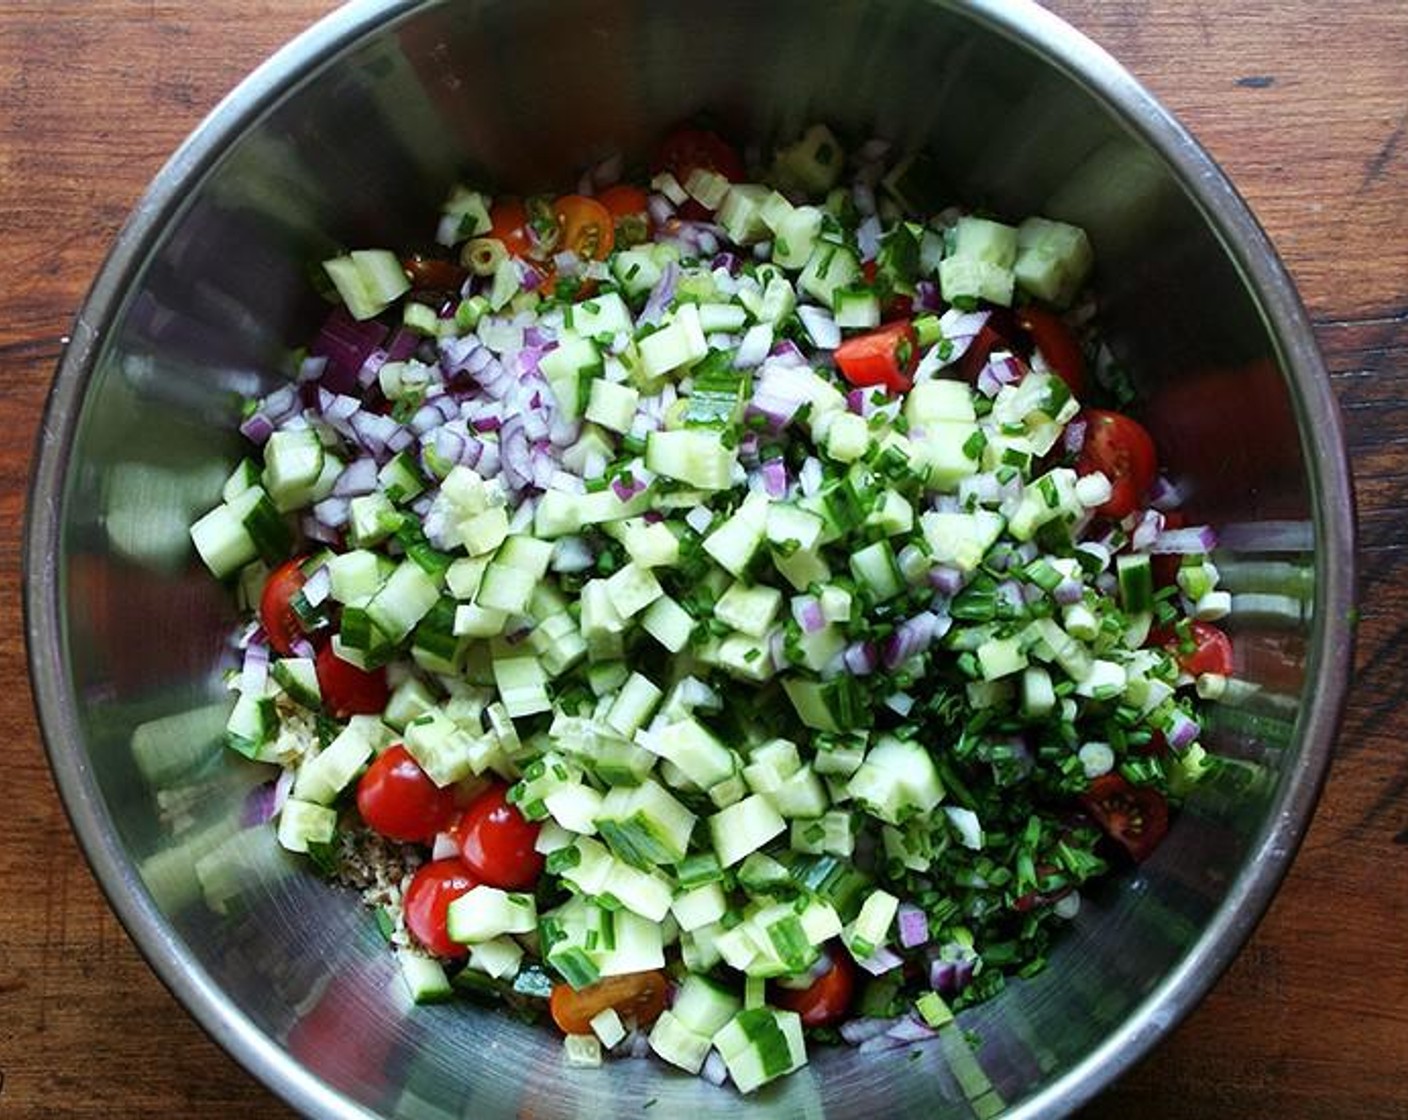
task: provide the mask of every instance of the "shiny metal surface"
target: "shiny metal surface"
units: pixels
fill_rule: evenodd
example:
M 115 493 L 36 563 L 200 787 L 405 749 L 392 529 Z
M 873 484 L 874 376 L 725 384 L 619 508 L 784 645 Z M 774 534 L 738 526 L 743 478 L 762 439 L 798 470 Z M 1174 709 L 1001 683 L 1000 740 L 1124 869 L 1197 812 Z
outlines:
M 1223 526 L 1240 671 L 1249 686 L 1217 713 L 1208 744 L 1241 761 L 1191 802 L 1169 840 L 1139 874 L 1088 901 L 1047 971 L 963 1018 L 981 1041 L 974 1052 L 928 1046 L 915 1061 L 822 1051 L 807 1070 L 749 1102 L 757 1115 L 966 1117 L 983 1081 L 1020 1117 L 1067 1114 L 1145 1053 L 1207 990 L 1261 916 L 1308 822 L 1328 760 L 1351 660 L 1352 503 L 1334 403 L 1311 333 L 1290 281 L 1231 186 L 1173 120 L 1110 58 L 1032 3 L 902 0 L 721 0 L 706 6 L 644 0 L 353 3 L 299 39 L 244 83 L 173 158 L 131 218 L 78 318 L 40 434 L 28 523 L 26 609 L 35 696 L 57 781 L 79 837 L 112 904 L 157 972 L 220 1043 L 289 1102 L 313 1116 L 599 1116 L 721 1114 L 738 1108 L 736 1097 L 642 1061 L 566 1074 L 557 1039 L 489 1011 L 460 1006 L 411 1009 L 365 911 L 283 859 L 266 830 L 240 831 L 239 808 L 253 778 L 217 745 L 232 607 L 190 554 L 184 528 L 215 496 L 238 451 L 238 396 L 275 383 L 318 317 L 304 269 L 339 246 L 414 242 L 454 176 L 521 190 L 572 182 L 583 163 L 615 147 L 639 154 L 667 126 L 706 107 L 731 132 L 766 140 L 817 119 L 936 151 L 958 198 L 1015 215 L 1039 212 L 1087 224 L 1097 245 L 1099 286 L 1121 355 L 1153 398 L 1159 438 L 1196 511 Z M 242 858 L 219 875 L 204 856 L 220 845 Z

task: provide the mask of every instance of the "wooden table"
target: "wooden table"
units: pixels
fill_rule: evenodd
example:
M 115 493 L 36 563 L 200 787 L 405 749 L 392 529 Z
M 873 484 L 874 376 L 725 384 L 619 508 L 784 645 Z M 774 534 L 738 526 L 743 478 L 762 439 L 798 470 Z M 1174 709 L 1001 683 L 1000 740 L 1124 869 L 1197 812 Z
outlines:
M 1402 0 L 1260 0 L 1053 0 L 1049 5 L 1109 49 L 1147 83 L 1221 161 L 1279 245 L 1315 320 L 1345 414 L 1359 487 L 1363 599 L 1358 681 L 1325 799 L 1289 880 L 1256 936 L 1204 1005 L 1147 1062 L 1087 1111 L 1089 1117 L 1408 1117 L 1408 753 L 1408 708 L 1400 708 L 1408 631 L 1408 556 L 1401 531 L 1408 494 L 1408 399 L 1399 376 L 1408 356 L 1408 14 Z M 0 559 L 7 586 L 18 589 L 23 501 L 31 439 L 70 318 L 126 212 L 171 150 L 212 104 L 273 49 L 335 5 L 327 0 L 0 0 L 0 366 L 0 429 L 14 441 L 0 455 Z M 204 1036 L 143 964 L 101 898 L 67 829 L 38 741 L 25 675 L 19 595 L 0 598 L 0 742 L 6 744 L 0 846 L 0 1072 L 0 1116 L 205 1117 L 286 1112 Z

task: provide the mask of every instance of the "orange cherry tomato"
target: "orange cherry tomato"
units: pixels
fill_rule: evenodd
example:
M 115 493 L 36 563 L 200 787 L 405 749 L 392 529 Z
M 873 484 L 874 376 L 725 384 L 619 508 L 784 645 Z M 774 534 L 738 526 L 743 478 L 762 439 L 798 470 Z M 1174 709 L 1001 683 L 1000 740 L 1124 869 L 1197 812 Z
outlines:
M 565 195 L 555 200 L 554 207 L 559 226 L 558 252 L 571 252 L 582 260 L 604 260 L 612 250 L 614 243 L 614 224 L 611 212 L 599 200 L 580 195 Z
M 1099 471 L 1105 474 L 1112 486 L 1111 498 L 1096 510 L 1100 515 L 1121 519 L 1139 507 L 1157 474 L 1157 453 L 1152 439 L 1142 425 L 1123 414 L 1105 410 L 1089 409 L 1082 414 L 1086 427 L 1084 442 L 1077 464 L 1077 474 L 1084 475 Z
M 837 364 L 847 381 L 858 387 L 880 386 L 893 392 L 906 392 L 912 387 L 912 375 L 919 360 L 919 348 L 916 334 L 911 322 L 901 320 L 887 324 L 873 331 L 847 339 L 834 351 Z
M 628 184 L 617 184 L 603 191 L 597 199 L 612 216 L 616 245 L 627 247 L 641 243 L 649 238 L 650 230 L 647 192 L 641 188 Z
M 810 1027 L 833 1026 L 845 1019 L 849 1009 L 855 986 L 855 966 L 847 952 L 834 944 L 826 950 L 832 966 L 805 989 L 791 989 L 776 985 L 772 987 L 770 1001 L 776 1006 L 799 1013 L 803 1026 Z
M 1121 774 L 1107 773 L 1095 779 L 1081 799 L 1083 806 L 1111 838 L 1121 844 L 1133 859 L 1140 862 L 1149 856 L 1167 833 L 1169 819 L 1167 801 L 1159 792 L 1150 788 L 1132 786 Z
M 549 1002 L 549 1010 L 556 1025 L 566 1034 L 583 1034 L 591 1032 L 590 1022 L 595 1016 L 608 1008 L 614 1008 L 622 1018 L 632 1017 L 640 1027 L 654 1022 L 665 1008 L 667 996 L 667 981 L 664 972 L 656 970 L 609 977 L 579 990 L 564 982 L 554 985 Z
M 267 578 L 260 597 L 259 616 L 270 646 L 279 654 L 286 656 L 291 655 L 293 643 L 306 635 L 301 622 L 292 605 L 293 597 L 300 592 L 307 580 L 301 568 L 307 558 L 297 557 L 276 568 Z

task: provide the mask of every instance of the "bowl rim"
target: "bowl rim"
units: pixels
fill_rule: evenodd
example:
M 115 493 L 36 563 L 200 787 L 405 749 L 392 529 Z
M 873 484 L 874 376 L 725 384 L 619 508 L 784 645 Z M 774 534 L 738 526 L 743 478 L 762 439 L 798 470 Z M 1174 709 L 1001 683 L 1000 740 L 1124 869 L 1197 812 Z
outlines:
M 1216 162 L 1151 93 L 1105 50 L 1033 0 L 931 0 L 1042 56 L 1100 103 L 1111 117 L 1165 161 L 1232 261 L 1264 316 L 1288 384 L 1308 474 L 1316 540 L 1316 591 L 1307 676 L 1321 685 L 1304 698 L 1298 721 L 1302 744 L 1297 772 L 1284 782 L 1259 838 L 1194 946 L 1132 1010 L 1121 1025 L 1066 1072 L 1014 1107 L 1009 1116 L 1023 1120 L 1070 1114 L 1135 1066 L 1201 1001 L 1250 937 L 1284 878 L 1309 824 L 1326 776 L 1349 685 L 1354 637 L 1355 538 L 1353 492 L 1338 406 L 1307 314 L 1285 267 L 1255 217 Z M 76 316 L 38 428 L 26 508 L 23 560 L 25 637 L 32 698 L 54 781 L 75 834 L 104 895 L 151 968 L 202 1028 L 262 1084 L 305 1115 L 333 1118 L 374 1115 L 298 1063 L 229 1000 L 164 918 L 116 841 L 116 828 L 81 752 L 75 702 L 66 680 L 58 557 L 64 501 L 64 471 L 86 391 L 110 328 L 124 309 L 126 292 L 186 198 L 243 132 L 319 68 L 392 22 L 444 0 L 354 0 L 305 30 L 254 70 L 207 115 L 159 171 L 119 232 Z

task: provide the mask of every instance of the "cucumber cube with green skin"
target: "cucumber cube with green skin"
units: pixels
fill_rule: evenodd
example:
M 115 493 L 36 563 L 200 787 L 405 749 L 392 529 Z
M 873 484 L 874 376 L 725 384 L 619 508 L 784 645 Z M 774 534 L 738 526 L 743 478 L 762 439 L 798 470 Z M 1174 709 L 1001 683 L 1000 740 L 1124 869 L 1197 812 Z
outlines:
M 420 620 L 425 617 L 440 599 L 438 582 L 413 560 L 406 560 L 399 565 L 367 605 L 366 613 L 373 625 L 393 643 L 399 642 L 406 637 Z
M 660 1014 L 651 1029 L 648 1039 L 651 1049 L 663 1060 L 689 1073 L 697 1075 L 701 1070 L 713 1043 L 708 1035 L 703 1035 L 685 1026 L 672 1010 L 667 1009 Z
M 350 313 L 359 321 L 374 318 L 411 288 L 397 255 L 385 250 L 358 250 L 344 256 L 324 261 L 322 266 Z
M 658 872 L 639 869 L 618 860 L 614 861 L 599 893 L 603 900 L 609 900 L 633 914 L 653 923 L 661 923 L 668 913 L 672 897 L 670 881 Z
M 330 804 L 353 779 L 373 753 L 373 743 L 361 725 L 348 724 L 321 752 L 301 764 L 294 786 L 294 795 L 303 800 L 321 804 Z
M 646 468 L 656 473 L 677 480 L 704 491 L 727 490 L 732 484 L 733 469 L 737 459 L 736 449 L 727 448 L 716 432 L 703 429 L 678 429 L 649 432 L 646 444 Z M 545 498 L 555 492 L 549 491 Z
M 634 327 L 633 319 L 625 302 L 616 292 L 607 292 L 571 305 L 565 309 L 566 326 L 578 336 L 591 339 L 624 331 L 629 333 Z
M 285 803 L 280 812 L 277 836 L 280 845 L 289 851 L 301 853 L 308 852 L 310 844 L 327 844 L 333 839 L 336 828 L 337 814 L 331 808 L 290 797 Z
M 720 566 L 736 577 L 743 576 L 764 538 L 768 519 L 769 502 L 765 493 L 758 491 L 749 495 L 732 515 L 705 538 L 703 548 Z
M 495 658 L 493 665 L 493 675 L 504 707 L 510 717 L 517 718 L 551 710 L 551 701 L 546 690 L 547 676 L 539 662 L 531 656 Z
M 904 406 L 904 415 L 909 427 L 923 429 L 937 422 L 962 422 L 971 423 L 976 420 L 972 391 L 965 382 L 954 380 L 934 379 L 916 384 L 907 395 Z
M 625 565 L 605 580 L 605 591 L 618 615 L 622 620 L 631 618 L 646 608 L 663 594 L 663 589 L 650 569 L 641 567 L 632 562 Z
M 664 522 L 649 523 L 642 519 L 632 518 L 611 523 L 605 527 L 605 532 L 621 543 L 633 562 L 641 568 L 665 567 L 677 564 L 679 559 L 679 539 Z
M 408 752 L 437 786 L 445 787 L 472 775 L 470 738 L 455 722 L 441 710 L 436 708 L 412 720 L 404 729 L 403 742 Z
M 710 1039 L 730 1021 L 741 1008 L 740 1000 L 727 989 L 702 975 L 691 973 L 680 984 L 671 1009 L 676 1017 L 688 1028 Z
M 684 304 L 678 309 L 673 318 L 663 327 L 639 341 L 638 346 L 643 370 L 648 378 L 657 378 L 700 361 L 708 352 L 708 346 L 700 323 L 696 304 Z
M 612 922 L 613 947 L 595 954 L 601 976 L 619 975 L 664 968 L 664 941 L 661 923 L 643 918 L 627 909 L 615 911 Z
M 770 230 L 763 217 L 763 208 L 773 193 L 771 188 L 757 184 L 745 184 L 730 185 L 718 211 L 717 220 L 732 241 L 740 245 L 753 244 L 767 238 Z
M 825 523 L 822 518 L 815 513 L 788 503 L 773 503 L 768 506 L 765 529 L 765 537 L 770 544 L 783 548 L 811 552 L 818 546 Z
M 1028 661 L 1020 637 L 990 639 L 978 647 L 976 654 L 984 680 L 991 681 L 1020 672 L 1027 667 Z
M 761 637 L 769 631 L 780 609 L 782 601 L 782 593 L 766 585 L 750 586 L 740 582 L 734 582 L 714 606 L 715 617 L 732 628 L 753 637 Z
M 423 1004 L 439 1002 L 453 996 L 453 989 L 440 962 L 404 947 L 397 947 L 396 954 L 402 977 L 414 1003 Z
M 772 1080 L 790 1073 L 806 1064 L 807 1059 L 800 1017 L 797 1013 L 764 1007 L 739 1011 L 714 1037 L 714 1043 L 740 1092 L 747 1094 Z
M 618 786 L 608 791 L 593 821 L 599 833 L 618 858 L 636 867 L 644 868 L 677 863 L 684 858 L 697 817 L 658 783 L 648 778 L 633 787 Z
M 1016 283 L 1024 290 L 1058 307 L 1067 307 L 1088 279 L 1093 263 L 1093 254 L 1086 232 L 1077 226 L 1038 217 L 1032 217 L 1022 221 L 1017 230 L 1017 248 L 1014 270 Z
M 765 222 L 770 219 L 774 231 L 773 260 L 780 267 L 790 270 L 801 269 L 806 265 L 816 247 L 824 216 L 821 210 L 812 206 L 789 207 L 784 210 L 774 199 L 780 199 L 781 195 L 773 195 L 764 205 L 762 216 Z
M 674 600 L 663 594 L 647 608 L 642 617 L 641 624 L 643 629 L 670 653 L 678 653 L 688 645 L 696 624 L 692 616 Z
M 798 288 L 829 308 L 833 305 L 833 294 L 838 290 L 854 285 L 861 277 L 860 265 L 855 255 L 846 247 L 821 239 L 816 244 L 811 255 L 798 279 Z
M 262 483 L 279 512 L 287 512 L 302 506 L 309 497 L 322 472 L 324 464 L 324 449 L 316 432 L 311 429 L 276 431 L 265 445 Z

